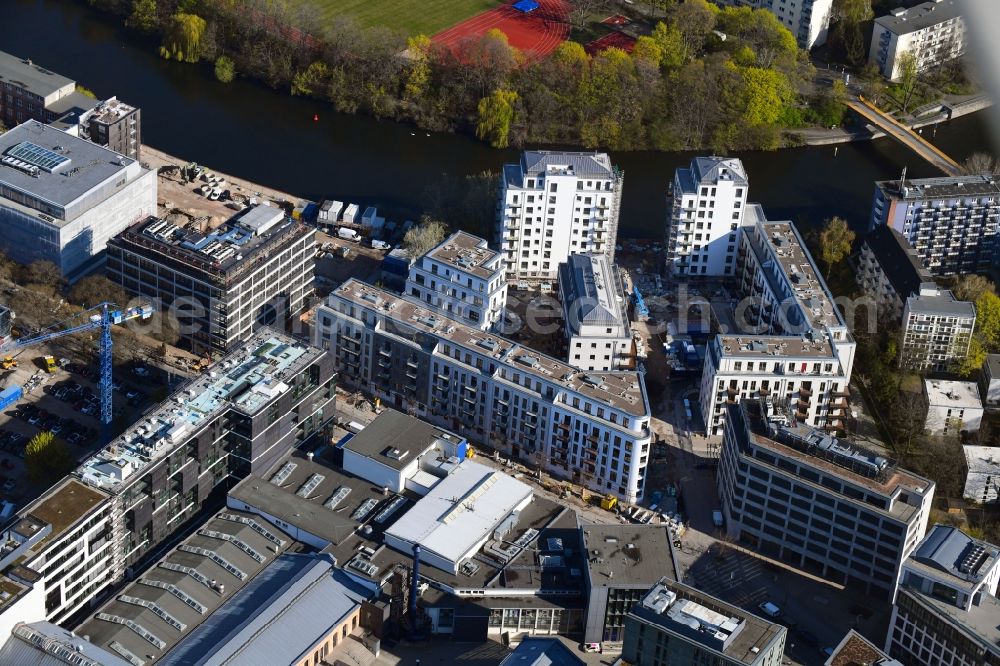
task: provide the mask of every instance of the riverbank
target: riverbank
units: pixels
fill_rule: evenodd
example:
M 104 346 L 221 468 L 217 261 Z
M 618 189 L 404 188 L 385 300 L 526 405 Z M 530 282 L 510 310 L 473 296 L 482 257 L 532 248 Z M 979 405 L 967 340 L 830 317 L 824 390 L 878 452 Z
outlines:
M 968 115 L 992 107 L 994 102 L 986 95 L 981 94 L 937 102 L 921 107 L 901 121 L 917 130 Z M 798 137 L 802 145 L 813 146 L 824 146 L 871 140 L 886 137 L 885 133 L 869 123 L 863 128 L 852 130 L 841 128 L 832 129 L 812 128 L 797 130 L 790 130 L 788 134 Z

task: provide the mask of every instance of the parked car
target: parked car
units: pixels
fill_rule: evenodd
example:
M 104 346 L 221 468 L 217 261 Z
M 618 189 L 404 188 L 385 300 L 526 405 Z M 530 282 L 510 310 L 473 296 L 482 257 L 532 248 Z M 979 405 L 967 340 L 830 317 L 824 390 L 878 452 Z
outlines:
M 136 366 L 133 371 L 136 376 L 145 378 L 150 376 L 150 372 L 149 369 L 143 366 Z
M 781 612 L 780 608 L 776 605 L 770 601 L 766 601 L 758 606 L 758 607 L 764 614 L 771 618 L 777 618 L 780 616 Z

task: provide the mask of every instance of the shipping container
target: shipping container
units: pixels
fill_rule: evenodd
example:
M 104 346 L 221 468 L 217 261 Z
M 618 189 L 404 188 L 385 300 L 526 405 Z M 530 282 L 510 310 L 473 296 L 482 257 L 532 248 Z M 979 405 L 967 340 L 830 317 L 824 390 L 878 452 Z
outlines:
M 17 402 L 23 395 L 22 386 L 14 384 L 0 391 L 0 409 L 3 409 Z

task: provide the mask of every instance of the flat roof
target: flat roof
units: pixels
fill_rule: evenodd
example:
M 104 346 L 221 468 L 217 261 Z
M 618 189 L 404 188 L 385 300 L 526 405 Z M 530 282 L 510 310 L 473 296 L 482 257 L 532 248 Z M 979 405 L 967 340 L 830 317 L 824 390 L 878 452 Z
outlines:
M 585 399 L 595 400 L 638 417 L 647 416 L 649 412 L 642 374 L 635 372 L 583 372 L 564 362 L 545 355 L 509 340 L 469 326 L 448 318 L 439 312 L 424 307 L 421 303 L 351 278 L 335 289 L 331 294 L 328 303 L 332 309 L 339 310 L 333 303 L 337 298 L 370 310 L 381 318 L 433 335 L 442 340 L 495 360 L 500 366 L 493 375 L 502 377 L 512 372 L 526 373 L 564 390 L 575 392 Z M 571 402 L 564 397 L 559 403 L 564 405 Z M 521 384 L 520 390 L 534 390 Z
M 985 650 L 996 656 L 1000 655 L 1000 600 L 988 593 L 983 593 L 978 605 L 972 605 L 968 611 L 907 587 L 899 587 L 898 595 L 906 595 L 928 608 L 938 616 L 949 621 L 967 635 L 979 639 L 975 641 Z
M 48 125 L 32 120 L 11 129 L 0 137 L 0 184 L 52 204 L 58 207 L 66 207 L 98 186 L 116 177 L 135 161 L 102 146 L 71 135 Z M 31 144 L 59 157 L 61 162 L 52 173 L 40 167 L 33 176 L 24 170 L 3 161 L 20 144 Z
M 983 408 L 978 384 L 973 382 L 931 379 L 924 379 L 924 387 L 929 405 L 935 407 L 960 408 Z
M 153 253 L 190 265 L 194 268 L 231 279 L 247 266 L 257 265 L 262 255 L 278 252 L 282 244 L 313 234 L 315 230 L 286 216 L 281 208 L 258 205 L 236 215 L 215 229 L 205 233 L 197 230 L 194 224 L 182 227 L 155 217 L 150 217 L 130 226 L 119 234 L 112 242 L 119 245 L 127 243 L 138 248 L 138 252 L 145 255 Z
M 801 337 L 792 335 L 785 336 L 763 335 L 717 335 L 716 342 L 723 357 L 751 358 L 764 357 L 780 362 L 802 359 L 832 358 L 835 354 L 827 333 L 823 332 L 821 335 L 805 336 Z
M 371 593 L 354 583 L 325 556 L 284 553 L 276 558 L 247 585 L 224 603 L 162 659 L 158 664 L 190 666 L 250 661 L 257 664 L 299 664 L 318 641 L 325 638 L 351 615 Z
M 160 659 L 198 626 L 212 618 L 215 611 L 295 543 L 288 535 L 256 516 L 226 508 L 210 518 L 155 564 L 137 575 L 135 581 L 116 593 L 76 629 L 77 635 L 86 635 L 93 644 L 127 659 L 132 655 L 144 661 Z
M 969 473 L 986 474 L 995 474 L 1000 475 L 1000 447 L 962 445 Z
M 649 588 L 664 576 L 674 580 L 674 565 L 671 552 L 670 536 L 666 525 L 627 525 L 619 524 L 609 525 L 581 524 L 591 583 L 591 587 L 627 588 Z
M 1000 354 L 988 354 L 984 363 L 984 366 L 987 372 L 988 377 L 992 380 L 1000 380 Z
M 922 285 L 918 293 L 908 297 L 906 302 L 910 313 L 946 316 L 953 316 L 957 318 L 974 320 L 976 316 L 974 303 L 957 300 L 950 290 L 935 288 L 928 285 Z
M 889 14 L 876 18 L 875 22 L 898 35 L 913 33 L 955 18 L 961 18 L 963 13 L 962 3 L 957 0 L 932 0 L 907 9 L 899 8 L 892 10 Z
M 137 108 L 114 97 L 111 98 L 98 103 L 90 116 L 90 119 L 106 124 L 113 124 L 119 120 L 135 111 Z
M 502 272 L 501 254 L 488 248 L 487 241 L 464 231 L 457 231 L 443 241 L 439 245 L 427 252 L 426 257 L 448 265 L 460 271 L 488 280 Z
M 785 457 L 799 462 L 882 496 L 891 499 L 898 489 L 908 489 L 922 495 L 934 487 L 934 482 L 902 469 L 889 461 L 876 476 L 871 476 L 854 471 L 848 466 L 850 458 L 835 454 L 820 458 L 821 448 L 814 447 L 815 454 L 805 452 L 803 448 L 780 442 L 772 438 L 762 415 L 759 400 L 743 400 L 738 404 L 729 406 L 727 418 L 737 418 L 749 424 L 747 429 L 753 444 Z M 888 515 L 906 523 L 918 512 L 918 508 L 900 501 L 892 501 L 888 510 L 866 503 L 870 510 Z M 802 479 L 801 481 L 835 494 L 841 494 L 827 487 Z M 823 436 L 828 433 L 806 426 L 800 426 L 803 432 L 814 431 Z M 755 464 L 779 469 L 755 457 Z M 742 439 L 746 433 L 743 428 L 738 427 L 733 430 Z M 852 449 L 863 451 L 857 444 L 845 440 Z M 864 501 L 851 497 L 852 502 Z M 782 474 L 788 474 L 787 470 L 780 470 Z M 833 460 L 841 460 L 840 465 Z
M 295 377 L 326 352 L 265 326 L 259 330 L 241 346 L 210 367 L 209 371 L 198 376 L 184 384 L 167 399 L 126 430 L 123 434 L 86 460 L 75 472 L 84 482 L 92 486 L 116 492 L 150 465 L 168 455 L 187 440 L 213 416 L 225 409 L 233 409 L 247 415 L 254 415 L 267 404 L 290 389 Z
M 534 494 L 528 485 L 488 466 L 466 459 L 438 483 L 384 533 L 406 542 L 419 544 L 422 549 L 450 561 L 457 567 L 474 545 L 486 538 L 521 504 L 531 499 Z
M 727 657 L 750 665 L 787 631 L 784 626 L 765 620 L 738 607 L 706 594 L 694 588 L 665 577 L 652 586 L 648 594 L 631 610 L 630 614 L 650 624 L 681 635 Z
M 980 196 L 991 196 L 1000 195 L 1000 186 L 995 175 L 989 174 L 982 175 L 968 175 L 953 177 L 943 177 L 916 179 L 896 180 L 877 181 L 876 186 L 886 194 L 906 200 L 923 200 L 943 198 L 956 198 Z
M 9 83 L 14 86 L 25 89 L 34 94 L 45 97 L 67 86 L 76 85 L 73 80 L 48 70 L 29 59 L 21 58 L 5 52 L 0 51 L 0 82 Z
M 881 269 L 900 298 L 904 299 L 920 289 L 920 284 L 934 281 L 931 273 L 924 267 L 915 250 L 897 230 L 888 225 L 879 225 L 865 237 L 864 242 L 873 253 Z
M 19 515 L 50 525 L 53 529 L 44 541 L 51 541 L 57 539 L 70 527 L 110 496 L 106 493 L 88 486 L 71 477 L 66 477 L 47 493 L 21 511 Z M 28 528 L 23 536 L 30 536 L 38 530 Z
M 386 409 L 360 431 L 344 443 L 344 448 L 368 457 L 384 465 L 397 470 L 403 469 L 439 440 L 444 440 L 451 443 L 453 447 L 465 438 L 461 437 L 416 418 L 391 409 Z
M 565 322 L 566 328 L 574 334 L 583 326 L 627 327 L 623 289 L 618 274 L 604 254 L 575 254 L 569 256 L 566 261 L 559 266 L 559 286 L 564 308 L 568 314 Z
M 563 642 L 556 638 L 534 637 L 527 637 L 521 641 L 517 648 L 500 662 L 500 666 L 583 666 L 585 662 L 576 655 Z

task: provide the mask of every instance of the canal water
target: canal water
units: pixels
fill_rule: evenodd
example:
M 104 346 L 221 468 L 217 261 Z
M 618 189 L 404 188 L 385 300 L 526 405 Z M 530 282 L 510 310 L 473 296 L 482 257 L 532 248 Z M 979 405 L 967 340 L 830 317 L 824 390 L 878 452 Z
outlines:
M 327 105 L 302 99 L 241 79 L 225 86 L 215 81 L 210 63 L 194 65 L 165 61 L 156 55 L 156 44 L 116 25 L 114 18 L 101 15 L 75 0 L 6 0 L 0 30 L 0 50 L 28 58 L 93 90 L 100 97 L 114 96 L 141 107 L 144 142 L 166 152 L 248 180 L 311 199 L 332 198 L 408 211 L 420 211 L 428 187 L 446 177 L 460 177 L 485 170 L 498 171 L 503 163 L 517 160 L 517 150 L 495 150 L 469 137 L 451 134 L 429 134 L 404 124 L 336 113 Z M 832 215 L 843 216 L 859 231 L 866 223 L 875 180 L 898 177 L 905 165 L 911 178 L 940 174 L 888 138 L 871 142 L 737 154 L 749 170 L 751 199 L 762 203 L 770 220 L 791 219 L 803 225 L 815 224 Z M 676 167 L 687 164 L 694 153 L 612 152 L 612 160 L 626 172 L 619 235 L 633 237 L 661 237 L 666 213 L 666 190 Z M 959 162 L 975 151 L 986 150 L 991 141 L 982 113 L 941 124 L 932 140 Z

